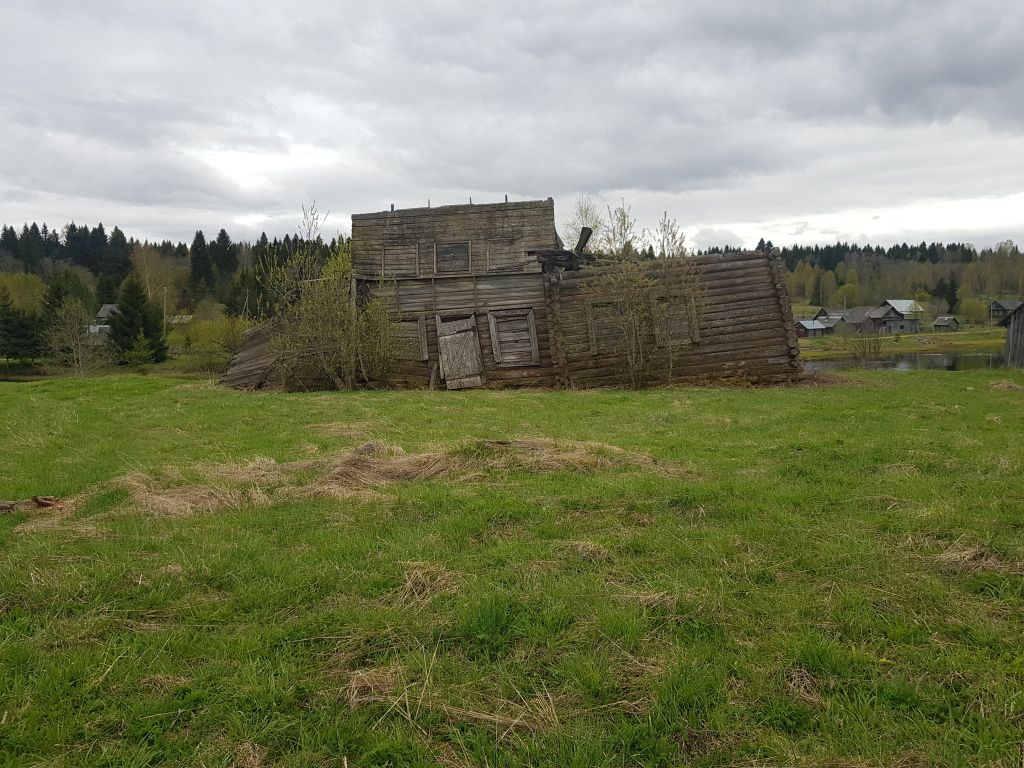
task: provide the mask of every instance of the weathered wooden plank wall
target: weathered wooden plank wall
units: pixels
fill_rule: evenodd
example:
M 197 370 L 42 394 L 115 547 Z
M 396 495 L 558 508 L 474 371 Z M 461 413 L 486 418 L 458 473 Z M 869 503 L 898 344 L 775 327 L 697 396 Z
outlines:
M 383 211 L 352 216 L 353 269 L 360 277 L 399 277 L 502 272 L 540 272 L 540 264 L 527 256 L 527 250 L 557 247 L 553 199 L 480 205 L 463 205 Z
M 428 359 L 422 359 L 418 349 L 406 350 L 405 358 L 399 362 L 394 379 L 396 383 L 407 386 L 423 386 L 429 383 L 432 373 L 438 376 L 438 345 L 435 318 L 439 315 L 443 318 L 473 315 L 481 348 L 486 382 L 490 384 L 551 386 L 555 384 L 544 290 L 544 276 L 538 273 L 514 273 L 447 278 L 396 279 L 370 282 L 371 295 L 390 294 L 401 322 L 423 328 Z M 492 332 L 500 327 L 510 343 L 524 345 L 529 342 L 530 356 L 527 360 L 522 346 L 514 346 L 510 359 L 502 360 L 496 355 Z M 520 338 L 522 331 L 508 322 L 509 310 L 532 310 L 532 319 L 524 317 L 523 321 L 536 335 L 536 357 L 533 356 L 533 340 Z
M 1012 314 L 1007 321 L 1007 330 L 1005 342 L 1005 362 L 1008 368 L 1024 368 L 1024 311 L 1018 310 Z

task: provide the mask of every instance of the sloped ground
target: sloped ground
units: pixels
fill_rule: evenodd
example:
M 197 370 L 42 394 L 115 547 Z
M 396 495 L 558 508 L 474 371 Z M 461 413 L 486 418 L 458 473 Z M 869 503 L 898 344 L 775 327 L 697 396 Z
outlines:
M 1024 492 L 1024 377 L 1017 373 L 863 374 L 831 387 L 764 389 L 677 388 L 645 392 L 427 392 L 335 394 L 243 394 L 150 376 L 0 384 L 0 499 L 58 496 L 55 508 L 17 507 L 0 515 L 0 762 L 23 765 L 622 765 L 1019 765 L 1024 683 Z

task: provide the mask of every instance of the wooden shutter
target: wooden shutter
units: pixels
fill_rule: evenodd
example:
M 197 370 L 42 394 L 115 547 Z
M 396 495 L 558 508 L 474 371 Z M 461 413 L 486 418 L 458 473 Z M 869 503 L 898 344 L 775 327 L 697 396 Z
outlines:
M 537 365 L 540 361 L 539 349 L 534 312 L 532 308 L 495 310 L 488 313 L 492 350 L 496 365 L 500 367 L 515 367 Z

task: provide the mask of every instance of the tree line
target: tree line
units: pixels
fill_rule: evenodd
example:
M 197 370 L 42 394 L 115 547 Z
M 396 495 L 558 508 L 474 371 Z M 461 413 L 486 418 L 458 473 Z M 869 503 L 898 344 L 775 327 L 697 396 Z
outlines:
M 271 240 L 264 234 L 254 243 L 234 241 L 223 227 L 209 242 L 202 230 L 197 230 L 190 245 L 169 241 L 153 242 L 127 237 L 117 225 L 108 232 L 102 223 L 92 227 L 71 222 L 60 230 L 38 223 L 0 227 L 0 358 L 25 361 L 53 355 L 53 328 L 72 322 L 85 333 L 103 304 L 116 304 L 121 311 L 110 318 L 110 343 L 104 350 L 112 361 L 159 361 L 167 355 L 166 318 L 214 306 L 213 314 L 257 319 L 271 315 L 284 298 L 268 294 L 266 274 L 298 251 L 317 253 L 324 259 L 348 240 L 323 242 L 318 235 L 311 243 L 297 234 Z M 72 331 L 65 327 L 63 337 L 67 341 Z M 63 307 L 68 301 L 75 311 Z

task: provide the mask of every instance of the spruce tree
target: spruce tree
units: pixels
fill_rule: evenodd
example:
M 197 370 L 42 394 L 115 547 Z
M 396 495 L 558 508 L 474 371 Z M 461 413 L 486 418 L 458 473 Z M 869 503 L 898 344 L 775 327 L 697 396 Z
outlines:
M 167 344 L 162 332 L 162 321 L 159 309 L 155 305 L 148 301 L 144 287 L 136 277 L 130 277 L 122 286 L 117 302 L 118 310 L 110 319 L 110 340 L 124 360 L 137 346 L 139 335 L 143 335 L 152 353 L 151 361 L 160 362 L 167 358 Z
M 0 253 L 5 253 L 11 257 L 16 259 L 18 252 L 18 237 L 17 232 L 13 226 L 3 226 L 0 230 Z
M 128 275 L 132 270 L 131 257 L 131 248 L 123 232 L 115 225 L 107 242 L 100 268 L 100 277 L 109 277 L 115 285 L 119 285 Z
M 203 231 L 197 230 L 190 251 L 191 264 L 190 269 L 191 284 L 193 292 L 197 299 L 209 293 L 214 284 L 214 275 L 213 266 Z
M 233 276 L 238 267 L 237 247 L 232 241 L 226 230 L 222 228 L 219 232 L 214 242 L 209 245 L 210 258 L 221 281 L 227 281 Z

